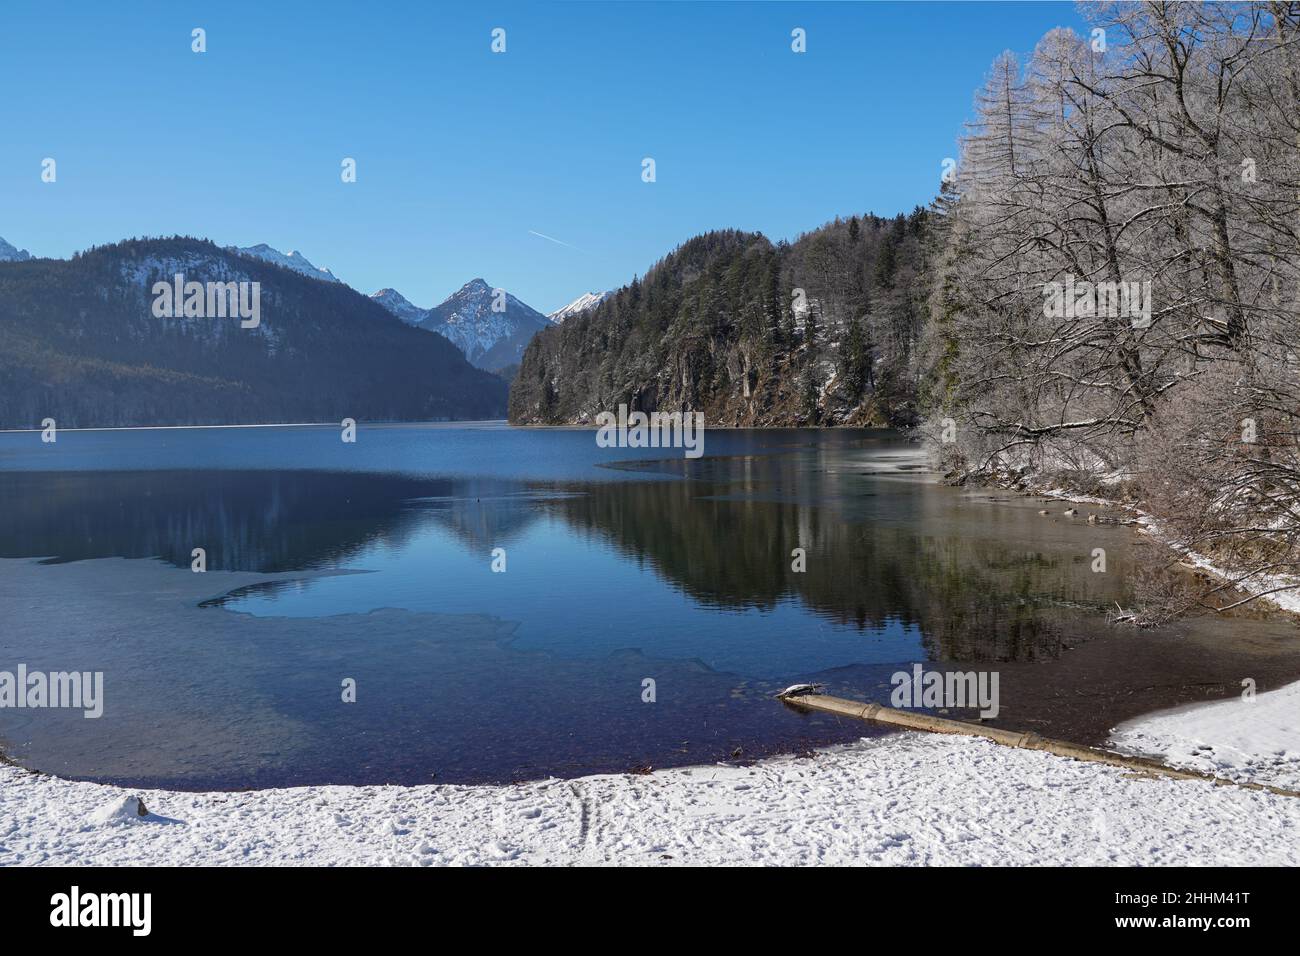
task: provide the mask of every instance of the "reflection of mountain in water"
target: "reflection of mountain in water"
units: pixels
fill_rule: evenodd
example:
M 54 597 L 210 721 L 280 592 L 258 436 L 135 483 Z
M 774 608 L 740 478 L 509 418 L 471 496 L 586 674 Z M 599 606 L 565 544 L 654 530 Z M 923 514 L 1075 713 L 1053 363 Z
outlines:
M 1066 605 L 1099 606 L 1123 600 L 1123 538 L 1112 538 L 1111 574 L 1092 574 L 1076 529 L 1057 529 L 1025 508 L 996 508 L 926 482 L 874 478 L 870 462 L 817 449 L 788 455 L 707 459 L 693 480 L 603 483 L 566 489 L 495 479 L 427 479 L 379 474 L 307 471 L 266 471 L 11 473 L 0 475 L 0 492 L 17 505 L 0 510 L 0 557 L 50 556 L 62 561 L 99 557 L 158 557 L 187 568 L 193 547 L 205 547 L 209 568 L 266 572 L 345 567 L 374 547 L 417 550 L 416 538 L 431 522 L 451 532 L 467 551 L 483 555 L 520 537 L 539 517 L 554 516 L 582 535 L 595 536 L 707 607 L 771 610 L 795 600 L 826 619 L 871 633 L 900 625 L 918 628 L 933 658 L 940 660 L 1034 660 L 1087 638 L 1095 618 Z M 807 572 L 793 572 L 791 551 L 806 548 Z
M 377 543 L 400 550 L 430 517 L 449 528 L 470 547 L 481 548 L 484 541 L 507 541 L 541 514 L 526 499 L 509 504 L 519 485 L 501 480 L 416 479 L 402 476 L 308 471 L 142 471 L 130 472 L 9 473 L 0 475 L 0 493 L 20 506 L 0 509 L 0 557 L 50 557 L 59 562 L 104 557 L 159 557 L 178 566 L 189 567 L 193 548 L 205 548 L 209 569 L 271 572 L 340 566 Z
M 488 479 L 457 480 L 454 484 L 455 493 L 438 497 L 424 497 L 408 502 L 408 508 L 420 511 L 434 518 L 475 553 L 486 554 L 494 547 L 506 547 L 544 514 L 539 506 L 544 502 L 574 497 L 574 492 L 521 490 L 518 484 Z

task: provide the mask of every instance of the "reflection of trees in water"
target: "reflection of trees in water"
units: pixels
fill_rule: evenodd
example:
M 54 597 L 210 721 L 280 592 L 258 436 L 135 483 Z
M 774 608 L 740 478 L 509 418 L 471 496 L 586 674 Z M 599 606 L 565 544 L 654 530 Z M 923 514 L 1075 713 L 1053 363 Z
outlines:
M 64 560 L 109 556 L 160 557 L 185 568 L 194 547 L 205 547 L 210 569 L 277 571 L 338 566 L 377 543 L 399 550 L 432 521 L 449 531 L 467 550 L 483 554 L 508 544 L 546 514 L 559 516 L 578 533 L 598 537 L 707 607 L 766 610 L 793 599 L 828 620 L 865 630 L 900 624 L 918 627 L 933 658 L 944 660 L 1025 660 L 1050 655 L 1087 637 L 1096 617 L 1069 605 L 1093 606 L 1124 599 L 1121 574 L 1092 575 L 1085 558 L 1033 537 L 1046 525 L 1017 526 L 1016 513 L 959 507 L 946 488 L 874 484 L 853 469 L 829 467 L 816 455 L 734 458 L 711 463 L 713 480 L 621 482 L 584 486 L 578 494 L 497 479 L 424 479 L 391 475 L 304 471 L 8 473 L 0 476 L 0 489 L 10 506 L 0 510 L 0 557 L 56 556 Z M 791 549 L 807 549 L 807 572 L 791 571 Z
M 957 532 L 970 527 L 935 533 L 945 515 L 932 513 L 924 493 L 882 497 L 878 510 L 894 509 L 885 521 L 873 521 L 865 514 L 847 521 L 844 514 L 858 510 L 842 485 L 826 496 L 833 504 L 709 497 L 736 493 L 736 487 L 681 482 L 612 485 L 592 495 L 555 502 L 550 506 L 583 532 L 599 534 L 629 558 L 646 563 L 701 604 L 733 609 L 770 609 L 783 600 L 795 599 L 814 612 L 839 624 L 874 630 L 893 622 L 918 626 L 933 657 L 942 660 L 1026 660 L 1058 654 L 1062 647 L 1086 638 L 1090 612 L 1067 605 L 1099 606 L 1113 581 L 1099 581 L 1069 555 L 1015 542 Z M 807 572 L 791 570 L 791 549 L 807 549 Z M 951 507 L 951 499 L 939 498 L 938 507 Z
M 273 572 L 339 565 L 376 543 L 400 549 L 432 517 L 474 548 L 508 539 L 537 517 L 538 511 L 525 501 L 506 507 L 498 503 L 519 486 L 503 481 L 434 480 L 346 472 L 145 471 L 131 472 L 13 473 L 0 476 L 0 491 L 11 505 L 0 511 L 0 557 L 52 556 L 65 561 L 111 556 L 160 558 L 188 568 L 193 547 L 205 548 L 209 569 Z
M 179 566 L 189 566 L 193 547 L 205 548 L 210 569 L 272 571 L 326 566 L 341 560 L 379 538 L 399 543 L 413 530 L 401 509 L 403 499 L 419 493 L 429 494 L 430 483 L 395 477 L 376 478 L 329 472 L 142 471 L 128 472 L 10 473 L 0 480 L 6 498 L 21 505 L 0 511 L 0 556 L 13 557 L 48 555 L 65 561 L 109 556 L 160 557 Z

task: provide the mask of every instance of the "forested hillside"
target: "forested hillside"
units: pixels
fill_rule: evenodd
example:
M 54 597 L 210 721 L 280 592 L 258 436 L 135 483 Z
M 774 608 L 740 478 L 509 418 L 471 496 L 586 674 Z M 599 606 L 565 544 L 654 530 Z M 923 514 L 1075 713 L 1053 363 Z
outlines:
M 64 427 L 328 421 L 493 418 L 504 413 L 506 388 L 500 379 L 470 366 L 459 351 L 444 338 L 405 325 L 378 304 L 338 282 L 324 282 L 198 239 L 131 240 L 82 252 L 68 261 L 45 259 L 0 263 L 0 428 L 34 428 L 48 416 Z M 242 329 L 238 318 L 156 317 L 152 310 L 154 281 L 169 281 L 178 272 L 188 281 L 260 282 L 260 325 Z
M 773 243 L 760 234 L 725 229 L 693 238 L 595 307 L 539 333 L 529 346 L 511 390 L 510 417 L 516 423 L 587 423 L 599 412 L 624 404 L 646 411 L 701 411 L 709 426 L 912 424 L 916 415 L 913 361 L 927 297 L 922 263 L 929 213 L 922 209 L 890 220 L 868 215 L 837 220 L 790 242 Z

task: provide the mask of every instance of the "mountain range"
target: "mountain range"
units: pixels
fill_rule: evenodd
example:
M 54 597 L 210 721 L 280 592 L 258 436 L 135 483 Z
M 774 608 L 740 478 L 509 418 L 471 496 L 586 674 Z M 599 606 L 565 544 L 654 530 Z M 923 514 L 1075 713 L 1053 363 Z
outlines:
M 178 424 L 497 417 L 507 409 L 514 424 L 584 424 L 624 403 L 636 411 L 702 411 L 711 425 L 911 425 L 917 419 L 917 344 L 926 304 L 927 209 L 904 216 L 839 218 L 788 243 L 733 229 L 695 236 L 615 293 L 587 292 L 549 317 L 478 277 L 432 308 L 422 309 L 390 287 L 364 296 L 296 251 L 285 255 L 266 245 L 226 249 L 198 239 L 130 240 L 77 253 L 71 260 L 37 259 L 0 240 L 0 427 L 32 427 L 48 416 L 66 425 Z M 187 280 L 261 283 L 263 321 L 251 330 L 232 319 L 158 318 L 151 314 L 148 291 L 181 271 Z
M 401 320 L 415 327 L 437 333 L 455 344 L 473 365 L 486 370 L 496 372 L 518 364 L 528 344 L 536 333 L 552 324 L 547 317 L 504 290 L 493 287 L 481 278 L 475 278 L 464 285 L 440 304 L 430 309 L 420 309 L 395 290 L 388 287 L 373 294 L 371 298 Z
M 258 247 L 246 252 L 191 238 L 127 240 L 79 252 L 69 260 L 22 258 L 5 242 L 6 261 L 0 262 L 0 427 L 34 428 L 47 416 L 63 427 L 340 421 L 482 419 L 502 417 L 508 387 L 500 378 L 472 366 L 450 341 L 397 320 L 381 305 L 343 283 L 308 271 L 321 272 L 296 253 L 281 262 Z M 178 272 L 193 283 L 259 283 L 260 323 L 244 328 L 237 317 L 160 316 L 154 283 L 169 283 Z
M 489 371 L 500 373 L 514 371 L 533 337 L 541 330 L 593 309 L 613 293 L 585 293 L 561 309 L 545 315 L 508 293 L 490 285 L 481 277 L 467 283 L 437 306 L 421 310 L 393 288 L 386 288 L 372 294 L 371 298 L 408 324 L 440 334 L 458 346 L 472 364 Z
M 512 373 L 532 337 L 542 329 L 593 308 L 611 293 L 586 293 L 548 317 L 512 295 L 489 285 L 484 279 L 476 278 L 467 283 L 441 303 L 427 310 L 416 306 L 394 289 L 384 288 L 369 297 L 408 325 L 438 334 L 452 342 L 475 367 L 500 374 Z M 225 251 L 262 260 L 314 279 L 345 285 L 330 269 L 317 266 L 299 251 L 282 252 L 264 243 L 246 247 L 227 246 Z M 0 238 L 0 262 L 29 260 L 31 255 Z

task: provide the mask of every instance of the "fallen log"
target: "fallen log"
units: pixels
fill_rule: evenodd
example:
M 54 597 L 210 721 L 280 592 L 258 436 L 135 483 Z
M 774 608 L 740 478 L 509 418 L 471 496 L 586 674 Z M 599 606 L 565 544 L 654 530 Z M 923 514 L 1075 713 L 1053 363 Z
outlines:
M 1194 770 L 1173 767 L 1153 759 L 1119 754 L 1065 741 L 1044 738 L 1035 733 L 1008 730 L 903 710 L 826 695 L 811 693 L 781 698 L 786 705 L 814 710 L 921 731 L 983 737 L 1001 745 L 1022 749 L 1042 751 L 1069 758 L 1105 764 L 1152 775 L 1209 782 L 1219 786 L 1232 786 L 1292 797 L 1300 797 L 1300 792 L 1260 783 L 1237 781 Z

